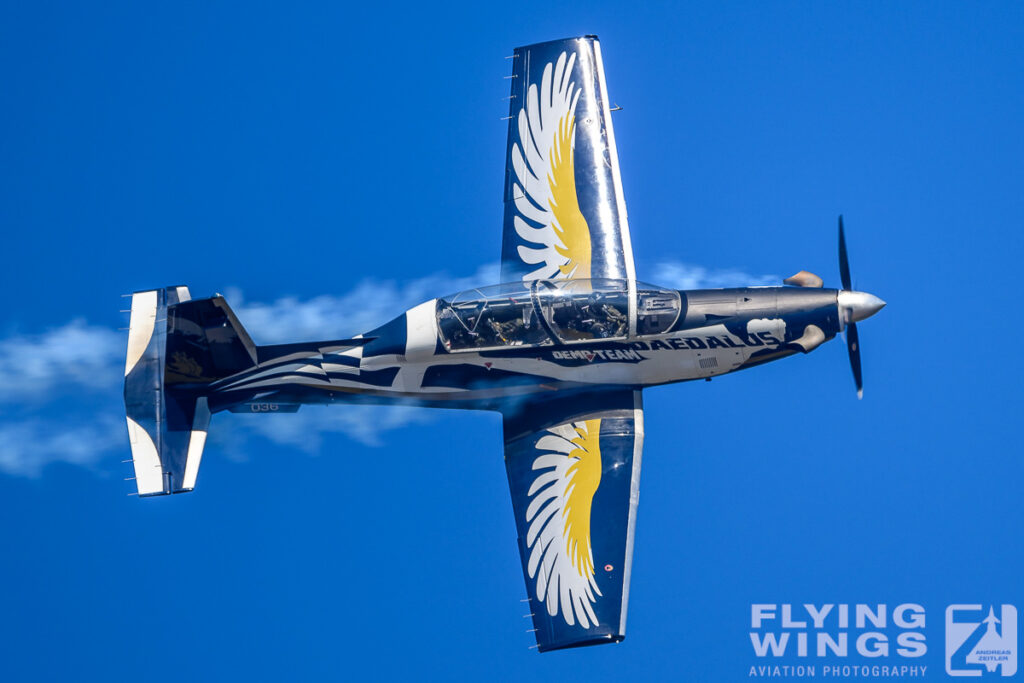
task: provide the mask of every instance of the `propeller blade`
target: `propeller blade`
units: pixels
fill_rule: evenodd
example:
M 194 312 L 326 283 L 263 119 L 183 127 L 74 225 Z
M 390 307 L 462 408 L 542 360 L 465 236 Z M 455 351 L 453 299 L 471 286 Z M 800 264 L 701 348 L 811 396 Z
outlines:
M 850 362 L 854 377 L 858 399 L 862 399 L 863 393 L 862 373 L 858 333 L 856 323 L 851 323 L 847 325 L 846 333 L 846 337 Z
M 843 218 L 840 214 L 839 219 L 839 267 L 842 286 L 844 290 L 852 290 L 850 272 L 844 233 Z

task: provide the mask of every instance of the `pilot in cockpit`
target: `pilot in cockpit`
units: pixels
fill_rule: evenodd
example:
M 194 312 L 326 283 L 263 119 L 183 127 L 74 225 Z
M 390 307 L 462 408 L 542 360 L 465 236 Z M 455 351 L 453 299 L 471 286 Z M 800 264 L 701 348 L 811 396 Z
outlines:
M 628 317 L 621 312 L 617 307 L 606 303 L 601 303 L 600 306 L 607 322 L 611 333 L 610 336 L 615 337 L 625 336 L 628 326 Z
M 581 324 L 580 331 L 589 332 L 595 338 L 604 338 L 625 336 L 628 325 L 628 318 L 615 306 L 602 301 L 602 295 L 598 292 L 593 292 L 588 299 L 587 303 L 582 306 L 580 311 L 581 315 L 578 320 Z
M 523 322 L 519 317 L 508 320 L 499 322 L 492 317 L 488 317 L 487 324 L 497 340 L 504 344 L 522 343 Z

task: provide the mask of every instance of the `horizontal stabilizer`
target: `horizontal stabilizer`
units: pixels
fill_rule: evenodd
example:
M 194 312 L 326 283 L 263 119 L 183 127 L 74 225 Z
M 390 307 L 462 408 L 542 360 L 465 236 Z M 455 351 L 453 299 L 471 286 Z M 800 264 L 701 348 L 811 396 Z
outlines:
M 206 388 L 210 382 L 253 366 L 256 358 L 255 346 L 222 297 L 192 301 L 185 286 L 133 293 L 125 374 L 124 393 L 127 423 L 139 496 L 165 495 L 193 490 L 195 485 L 211 414 Z

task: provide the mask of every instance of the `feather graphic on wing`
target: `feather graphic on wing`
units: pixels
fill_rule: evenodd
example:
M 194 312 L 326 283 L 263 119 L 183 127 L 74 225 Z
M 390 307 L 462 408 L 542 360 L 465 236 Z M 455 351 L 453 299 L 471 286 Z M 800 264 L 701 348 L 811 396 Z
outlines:
M 532 498 L 526 512 L 528 527 L 526 543 L 531 550 L 527 567 L 529 575 L 535 582 L 537 600 L 545 605 L 549 615 L 554 616 L 560 613 L 570 627 L 577 622 L 584 628 L 596 627 L 597 619 L 592 605 L 601 594 L 595 579 L 590 527 L 592 501 L 600 483 L 602 468 L 599 442 L 600 418 L 553 427 L 537 441 L 536 448 L 543 453 L 534 460 L 532 469 L 538 473 L 528 491 L 528 496 Z
M 515 209 L 514 225 L 516 234 L 529 245 L 519 245 L 517 250 L 522 262 L 539 267 L 522 277 L 527 281 L 537 279 L 587 279 L 591 272 L 591 244 L 589 227 L 579 208 L 575 179 L 574 146 L 576 127 L 575 112 L 581 91 L 571 79 L 576 56 L 562 52 L 554 64 L 549 62 L 544 69 L 539 90 L 536 83 L 529 85 L 525 103 L 517 118 L 518 140 L 512 148 L 512 164 L 516 182 L 512 183 Z

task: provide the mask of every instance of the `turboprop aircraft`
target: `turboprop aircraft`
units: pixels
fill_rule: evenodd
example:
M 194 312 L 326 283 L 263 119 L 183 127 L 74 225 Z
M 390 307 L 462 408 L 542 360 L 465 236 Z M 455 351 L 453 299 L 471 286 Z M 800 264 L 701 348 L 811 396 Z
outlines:
M 826 289 L 818 276 L 802 271 L 783 282 L 785 286 L 683 291 L 644 283 L 636 279 L 600 45 L 595 35 L 525 46 L 514 51 L 507 150 L 500 283 L 425 301 L 383 325 L 354 338 L 267 346 L 255 344 L 222 296 L 192 300 L 186 287 L 169 287 L 132 294 L 125 380 L 126 413 L 139 496 L 186 492 L 194 489 L 211 414 L 222 412 L 296 412 L 304 404 L 393 403 L 499 411 L 503 417 L 505 459 L 533 625 L 539 651 L 621 641 L 625 633 L 643 437 L 642 388 L 666 383 L 706 379 L 811 350 L 845 330 L 858 395 L 862 387 L 857 324 L 885 305 L 873 295 L 852 290 L 841 217 L 839 227 L 839 259 L 842 289 Z

